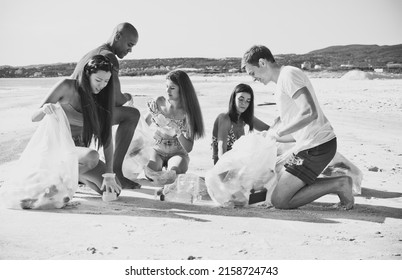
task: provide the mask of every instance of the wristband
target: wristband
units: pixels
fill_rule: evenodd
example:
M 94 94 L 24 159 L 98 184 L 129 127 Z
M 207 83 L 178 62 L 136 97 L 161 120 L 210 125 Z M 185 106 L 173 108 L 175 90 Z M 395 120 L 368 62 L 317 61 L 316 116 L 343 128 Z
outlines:
M 104 178 L 115 178 L 115 173 L 105 173 L 101 176 Z

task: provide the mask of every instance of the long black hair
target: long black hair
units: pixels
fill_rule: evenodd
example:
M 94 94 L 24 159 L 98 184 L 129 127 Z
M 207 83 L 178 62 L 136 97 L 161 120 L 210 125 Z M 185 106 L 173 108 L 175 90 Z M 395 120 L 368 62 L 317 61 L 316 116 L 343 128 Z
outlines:
M 195 90 L 191 81 L 188 75 L 184 71 L 180 70 L 173 70 L 167 74 L 166 79 L 170 80 L 179 87 L 179 91 L 180 95 L 181 103 L 186 113 L 186 121 L 189 126 L 190 131 L 189 132 L 190 136 L 194 139 L 202 138 L 205 134 L 202 114 L 198 99 Z
M 254 108 L 254 94 L 252 89 L 249 85 L 240 83 L 236 86 L 233 91 L 230 97 L 228 112 L 229 117 L 231 121 L 232 122 L 237 123 L 240 119 L 240 121 L 244 121 L 248 126 L 249 124 L 249 130 L 251 131 L 253 130 Z M 237 111 L 236 104 L 236 94 L 242 92 L 244 92 L 250 94 L 251 99 L 248 107 L 244 112 L 239 115 Z
M 84 144 L 88 147 L 93 139 L 97 147 L 105 146 L 111 139 L 112 116 L 113 106 L 114 106 L 113 77 L 111 76 L 107 85 L 97 94 L 93 94 L 90 84 L 90 78 L 91 74 L 96 73 L 101 70 L 112 74 L 112 66 L 108 58 L 102 55 L 96 55 L 91 58 L 80 71 L 76 84 L 79 95 L 80 95 L 83 118 L 83 127 L 82 136 Z

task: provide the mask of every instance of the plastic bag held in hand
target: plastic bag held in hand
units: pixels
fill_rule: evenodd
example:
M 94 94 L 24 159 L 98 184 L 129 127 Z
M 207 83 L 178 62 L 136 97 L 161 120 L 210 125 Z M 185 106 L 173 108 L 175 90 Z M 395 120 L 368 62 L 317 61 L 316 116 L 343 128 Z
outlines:
M 243 136 L 236 141 L 232 149 L 224 154 L 212 169 L 207 172 L 205 180 L 209 195 L 214 201 L 223 206 L 232 207 L 246 206 L 249 202 L 249 197 L 251 190 L 257 191 L 265 188 L 269 190 L 276 186 L 276 175 L 275 171 L 276 155 L 276 146 L 274 140 L 265 138 L 262 135 L 253 133 Z
M 71 200 L 78 186 L 78 160 L 75 150 L 75 146 L 71 136 L 70 126 L 67 118 L 63 110 L 59 104 L 53 104 L 52 108 L 54 112 L 50 114 L 46 114 L 24 150 L 15 166 L 11 171 L 9 177 L 0 189 L 0 205 L 10 208 L 37 209 L 41 209 L 62 208 L 67 202 Z
M 143 169 L 148 162 L 152 152 L 155 141 L 153 137 L 155 131 L 150 127 L 149 127 L 144 118 L 145 112 L 141 112 L 140 118 L 127 152 L 124 159 L 123 164 L 123 173 L 127 178 L 132 179 L 136 179 L 139 173 L 141 173 Z

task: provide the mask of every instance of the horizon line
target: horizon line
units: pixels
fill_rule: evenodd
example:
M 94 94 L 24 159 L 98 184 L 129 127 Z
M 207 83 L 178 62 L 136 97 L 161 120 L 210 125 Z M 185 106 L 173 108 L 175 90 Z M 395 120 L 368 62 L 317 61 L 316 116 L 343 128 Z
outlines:
M 238 57 L 236 56 L 218 57 L 196 56 L 185 56 L 181 57 L 169 57 L 141 58 L 123 59 L 119 59 L 119 61 L 130 60 L 144 60 L 167 59 L 181 59 L 185 58 L 192 59 L 196 58 L 203 59 L 241 59 L 241 56 Z M 312 52 L 324 50 L 330 48 L 337 47 L 360 46 L 375 46 L 382 47 L 397 46 L 402 45 L 402 44 L 387 45 L 369 44 L 356 44 L 338 45 L 334 45 L 315 50 L 307 52 L 302 54 L 294 53 L 285 53 L 273 54 L 273 56 L 294 55 L 304 55 L 309 54 Z M 30 67 L 50 65 L 65 64 L 75 64 L 79 61 L 73 62 L 57 62 L 41 63 L 37 63 L 21 65 L 10 65 L 8 64 L 0 65 L 1 68 L 8 67 Z

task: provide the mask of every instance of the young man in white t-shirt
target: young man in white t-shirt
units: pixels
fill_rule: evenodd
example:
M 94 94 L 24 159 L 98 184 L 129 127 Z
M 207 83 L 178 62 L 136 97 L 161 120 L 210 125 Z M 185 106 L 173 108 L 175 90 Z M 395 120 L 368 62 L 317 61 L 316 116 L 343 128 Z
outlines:
M 336 136 L 330 123 L 323 113 L 318 102 L 313 88 L 307 76 L 298 68 L 291 66 L 282 66 L 278 65 L 269 49 L 264 46 L 253 46 L 243 55 L 242 66 L 251 77 L 265 85 L 271 82 L 276 83 L 275 96 L 280 114 L 277 129 L 271 130 L 270 134 L 279 142 L 295 141 L 294 153 L 284 166 L 277 185 L 272 194 L 271 201 L 276 208 L 287 209 L 297 208 L 313 201 L 327 194 L 337 194 L 340 199 L 342 208 L 353 209 L 354 201 L 352 190 L 352 181 L 350 177 L 346 176 L 331 178 L 317 178 L 335 155 L 337 146 Z

